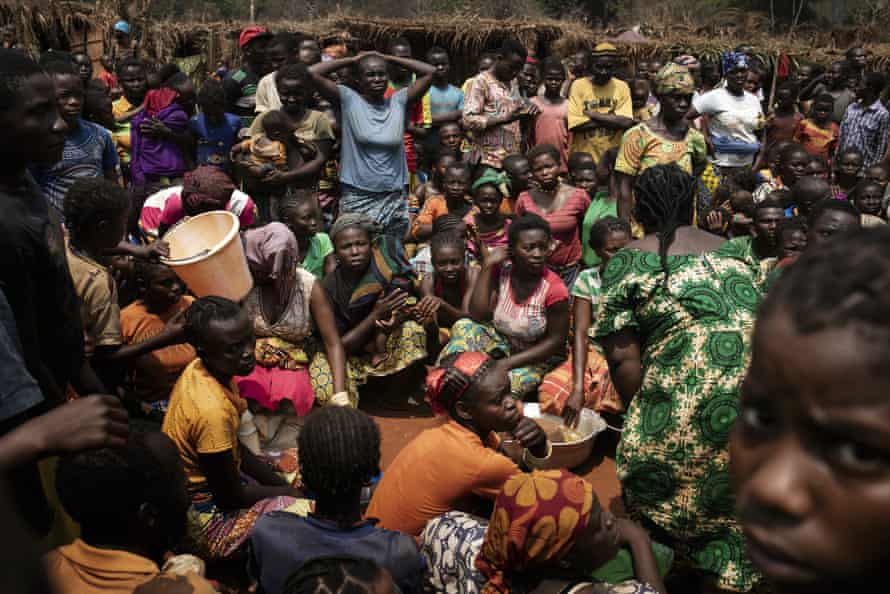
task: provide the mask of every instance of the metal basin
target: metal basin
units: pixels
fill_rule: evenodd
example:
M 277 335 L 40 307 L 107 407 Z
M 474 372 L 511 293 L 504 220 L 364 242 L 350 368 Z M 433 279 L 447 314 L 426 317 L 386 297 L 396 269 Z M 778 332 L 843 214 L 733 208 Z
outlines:
M 580 439 L 567 442 L 552 441 L 552 454 L 550 460 L 546 463 L 546 468 L 574 468 L 583 464 L 590 456 L 597 435 L 605 430 L 607 425 L 604 419 L 595 411 L 584 408 L 580 414 L 580 419 L 577 425 L 573 430 L 579 435 Z M 536 420 L 548 436 L 564 425 L 563 418 L 554 415 L 541 413 L 539 403 L 523 403 L 523 416 Z M 515 459 L 517 455 L 521 455 L 521 445 L 508 436 L 503 442 L 503 447 Z

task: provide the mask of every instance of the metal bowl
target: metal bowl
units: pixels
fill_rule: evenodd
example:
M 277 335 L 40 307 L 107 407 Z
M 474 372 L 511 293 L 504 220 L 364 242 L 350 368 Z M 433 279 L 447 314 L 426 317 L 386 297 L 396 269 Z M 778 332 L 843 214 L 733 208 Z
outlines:
M 582 436 L 579 440 L 568 442 L 552 442 L 552 455 L 544 467 L 549 468 L 574 468 L 583 464 L 590 456 L 597 435 L 605 430 L 607 426 L 606 422 L 597 412 L 586 408 L 581 410 L 579 422 L 574 430 Z M 551 414 L 541 413 L 539 403 L 523 403 L 523 416 L 545 423 L 540 423 L 545 431 L 549 431 L 558 427 L 565 426 L 562 418 Z M 503 442 L 504 449 L 515 459 L 521 454 L 521 444 L 508 437 Z

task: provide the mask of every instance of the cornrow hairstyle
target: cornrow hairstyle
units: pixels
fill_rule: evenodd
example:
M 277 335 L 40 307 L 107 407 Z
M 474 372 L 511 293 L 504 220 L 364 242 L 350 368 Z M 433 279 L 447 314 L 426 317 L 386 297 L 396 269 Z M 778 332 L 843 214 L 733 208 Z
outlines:
M 307 418 L 298 440 L 300 465 L 303 484 L 321 500 L 339 502 L 350 502 L 380 471 L 380 432 L 376 424 L 365 412 L 349 407 L 325 407 L 312 412 Z
M 33 60 L 20 50 L 12 49 L 0 49 L 0 110 L 9 110 L 21 100 L 22 88 L 28 78 L 45 73 L 41 67 Z
M 459 398 L 455 398 L 453 394 L 449 396 L 445 394 L 445 391 L 452 391 L 452 383 L 446 382 L 442 388 L 443 392 L 439 399 L 441 402 L 450 402 L 453 409 L 457 402 L 466 401 L 470 395 L 474 393 L 475 387 L 482 377 L 486 375 L 492 368 L 497 360 L 493 357 L 482 363 L 475 371 L 472 376 L 468 376 L 454 365 L 455 362 L 462 353 L 454 353 L 445 357 L 439 362 L 438 367 L 452 373 L 458 373 L 466 382 L 466 388 Z M 459 415 L 456 415 L 454 410 L 449 410 L 451 417 L 457 419 Z
M 668 251 L 675 238 L 677 228 L 691 223 L 696 185 L 694 178 L 673 163 L 668 165 L 661 165 L 649 168 L 640 175 L 635 186 L 634 193 L 636 198 L 635 216 L 649 234 L 654 231 L 657 235 L 659 248 L 658 252 L 664 274 L 665 287 L 670 275 L 667 257 Z
M 814 204 L 811 209 L 808 216 L 807 221 L 808 226 L 812 227 L 821 216 L 828 212 L 834 211 L 848 214 L 858 219 L 860 218 L 860 211 L 848 200 L 839 200 L 832 198 L 827 198 L 819 201 Z
M 223 84 L 219 81 L 212 79 L 208 79 L 203 85 L 197 95 L 197 104 L 203 108 L 206 106 L 224 106 L 226 102 L 225 91 Z
M 452 213 L 448 213 L 435 219 L 433 223 L 433 231 L 434 235 L 456 230 L 465 223 L 462 217 Z
M 117 217 L 127 212 L 130 206 L 130 199 L 128 193 L 117 184 L 102 178 L 78 178 L 72 185 L 65 196 L 63 204 L 63 212 L 65 219 L 65 226 L 69 230 L 72 240 L 76 243 L 85 231 L 94 230 L 97 224 L 103 220 L 113 220 Z
M 317 197 L 311 192 L 292 191 L 287 193 L 278 201 L 277 214 L 278 220 L 285 222 L 296 216 L 296 211 L 305 205 L 310 204 L 318 207 Z
M 445 232 L 434 234 L 432 238 L 430 247 L 431 255 L 435 256 L 440 250 L 446 247 L 454 247 L 462 252 L 466 252 L 466 238 L 454 230 L 450 230 Z
M 547 143 L 543 143 L 537 145 L 528 151 L 526 156 L 529 162 L 533 164 L 534 160 L 544 155 L 550 155 L 558 165 L 561 161 L 559 150 L 552 144 Z
M 549 223 L 544 219 L 535 213 L 527 212 L 512 221 L 508 229 L 508 245 L 511 250 L 515 249 L 521 233 L 530 230 L 540 230 L 546 233 L 548 239 L 552 238 L 552 233 Z
M 207 334 L 211 323 L 234 319 L 242 314 L 242 309 L 237 303 L 225 298 L 216 296 L 209 296 L 196 299 L 186 312 L 184 329 L 186 341 L 197 348 L 205 346 L 207 342 Z
M 588 242 L 591 248 L 595 249 L 602 248 L 609 237 L 612 233 L 623 232 L 629 237 L 631 236 L 631 228 L 629 223 L 622 219 L 612 216 L 607 216 L 595 222 L 591 228 Z
M 383 570 L 371 560 L 348 557 L 328 557 L 311 560 L 302 565 L 288 577 L 280 594 L 373 594 L 375 583 L 379 578 Z
M 890 254 L 886 247 L 890 244 L 890 227 L 881 226 L 862 230 L 840 241 L 827 242 L 806 251 L 792 266 L 788 267 L 771 288 L 760 309 L 757 323 L 767 323 L 768 316 L 780 309 L 787 312 L 797 331 L 805 335 L 832 329 L 845 329 L 853 332 L 867 344 L 878 349 L 867 348 L 863 350 L 871 353 L 870 372 L 886 379 L 890 369 L 885 363 L 890 351 Z

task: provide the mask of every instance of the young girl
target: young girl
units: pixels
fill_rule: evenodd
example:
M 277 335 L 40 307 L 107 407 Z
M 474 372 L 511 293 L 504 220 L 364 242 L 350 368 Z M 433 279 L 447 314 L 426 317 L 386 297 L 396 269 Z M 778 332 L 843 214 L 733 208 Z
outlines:
M 566 78 L 564 66 L 558 58 L 551 56 L 543 61 L 540 71 L 545 91 L 544 95 L 538 95 L 532 98 L 531 102 L 541 110 L 535 118 L 528 145 L 532 147 L 542 144 L 551 144 L 557 148 L 560 156 L 559 172 L 564 175 L 567 171 L 567 165 L 570 142 L 570 137 L 567 125 L 568 101 L 561 94 L 561 90 Z
M 431 250 L 433 273 L 425 276 L 420 285 L 421 302 L 417 305 L 419 309 L 424 309 L 424 299 L 431 299 L 434 305 L 434 310 L 439 328 L 447 330 L 459 319 L 469 317 L 467 302 L 469 298 L 468 288 L 475 280 L 479 269 L 466 266 L 466 241 L 464 236 L 452 231 L 435 235 L 431 243 Z M 446 343 L 450 334 L 446 332 L 442 344 Z
M 890 424 L 886 411 L 890 382 L 882 370 L 887 360 L 890 263 L 890 229 L 868 229 L 808 251 L 775 282 L 760 310 L 753 336 L 750 367 L 742 387 L 738 418 L 730 436 L 731 487 L 735 497 L 735 511 L 745 531 L 747 555 L 777 594 L 804 592 L 815 594 L 866 592 L 887 582 L 890 503 L 885 451 L 890 439 Z
M 519 217 L 526 212 L 536 213 L 549 223 L 556 247 L 548 256 L 548 264 L 562 279 L 566 286 L 570 287 L 578 273 L 582 254 L 580 228 L 583 217 L 591 202 L 587 192 L 564 183 L 559 178 L 559 152 L 552 144 L 541 144 L 529 151 L 528 157 L 537 186 L 521 194 L 516 205 L 516 212 Z
M 809 116 L 798 124 L 794 134 L 794 140 L 802 144 L 809 154 L 829 159 L 834 153 L 839 137 L 839 125 L 831 119 L 834 109 L 834 98 L 828 94 L 821 94 L 814 101 Z
M 575 423 L 582 408 L 590 408 L 598 412 L 621 413 L 624 408 L 611 382 L 607 364 L 598 345 L 593 341 L 590 332 L 593 326 L 601 285 L 601 273 L 612 256 L 631 241 L 630 225 L 625 221 L 611 216 L 599 220 L 592 227 L 590 235 L 590 245 L 601 261 L 601 266 L 584 270 L 579 275 L 571 291 L 574 298 L 573 306 L 574 340 L 569 359 L 547 375 L 540 386 L 539 397 L 542 412 L 563 416 L 570 426 Z
M 839 152 L 835 160 L 834 167 L 834 174 L 831 187 L 834 197 L 838 199 L 847 199 L 849 195 L 859 182 L 861 169 L 863 164 L 863 157 L 860 151 L 851 147 L 849 147 Z
M 299 251 L 297 257 L 299 265 L 319 279 L 334 270 L 337 265 L 333 245 L 328 235 L 320 230 L 321 218 L 321 212 L 316 198 L 311 194 L 304 192 L 296 192 L 286 196 L 279 201 L 278 210 L 278 218 L 293 232 L 299 246 Z
M 886 221 L 881 217 L 882 211 L 883 188 L 878 183 L 864 180 L 856 186 L 850 196 L 850 198 L 861 214 L 862 228 L 886 225 Z
M 468 166 L 461 162 L 455 162 L 446 168 L 443 180 L 443 194 L 433 197 L 426 201 L 421 211 L 415 219 L 411 232 L 412 237 L 419 241 L 428 240 L 432 235 L 433 222 L 440 216 L 450 213 L 463 217 L 470 211 L 472 198 L 468 196 L 470 185 L 470 171 Z
M 429 198 L 444 194 L 444 176 L 447 168 L 458 160 L 452 153 L 443 150 L 435 159 L 435 163 L 432 169 L 432 175 L 430 180 L 420 185 L 409 198 L 409 209 L 417 209 L 414 214 L 419 213 L 421 209 Z
M 474 240 L 469 243 L 468 249 L 472 257 L 477 260 L 482 260 L 481 249 L 491 249 L 502 246 L 506 246 L 508 241 L 507 234 L 511 217 L 502 213 L 501 208 L 504 197 L 501 188 L 507 180 L 507 176 L 489 168 L 484 171 L 482 175 L 473 182 L 472 189 L 474 206 L 464 219 Z

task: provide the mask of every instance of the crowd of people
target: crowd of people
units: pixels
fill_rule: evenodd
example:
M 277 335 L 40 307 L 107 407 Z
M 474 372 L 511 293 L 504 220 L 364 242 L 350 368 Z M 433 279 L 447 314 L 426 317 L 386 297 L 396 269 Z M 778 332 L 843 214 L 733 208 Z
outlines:
M 389 39 L 384 53 L 327 45 L 301 34 L 248 26 L 239 35 L 242 65 L 196 82 L 174 65 L 149 63 L 120 21 L 113 51 L 97 62 L 82 53 L 0 49 L 0 122 L 8 137 L 0 149 L 0 373 L 6 380 L 0 389 L 0 510 L 15 550 L 4 552 L 3 592 L 61 594 L 262 593 L 478 593 L 859 592 L 886 582 L 889 431 L 884 366 L 890 325 L 890 118 L 887 80 L 859 45 L 828 67 L 804 63 L 774 73 L 744 45 L 712 64 L 687 54 L 628 64 L 610 42 L 566 55 L 535 56 L 510 37 L 479 57 L 478 70 L 465 81 L 453 80 L 448 50 L 434 46 L 419 57 L 405 37 Z M 192 292 L 165 262 L 167 230 L 188 218 L 218 209 L 234 213 L 254 286 L 241 302 Z M 621 432 L 615 456 L 623 503 L 617 516 L 584 478 L 550 465 L 556 435 L 522 413 L 529 401 L 573 427 L 588 408 Z M 442 421 L 407 443 L 385 469 L 381 467 L 381 431 L 360 405 L 373 378 L 387 378 L 416 411 L 428 406 Z

